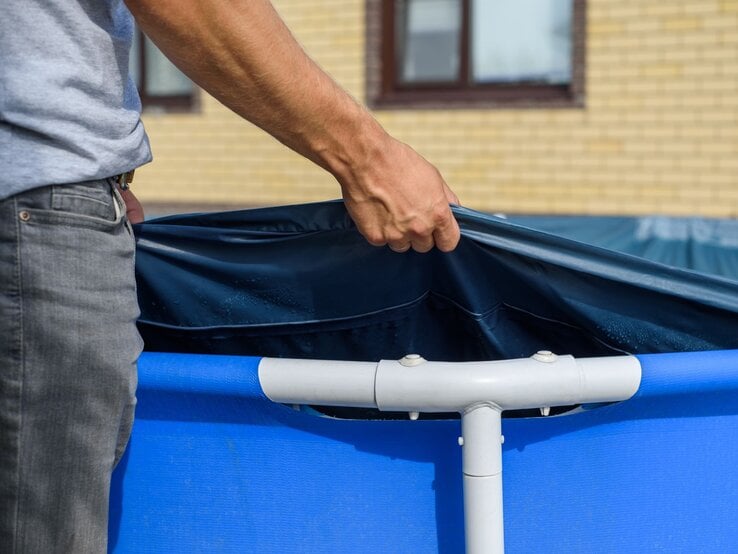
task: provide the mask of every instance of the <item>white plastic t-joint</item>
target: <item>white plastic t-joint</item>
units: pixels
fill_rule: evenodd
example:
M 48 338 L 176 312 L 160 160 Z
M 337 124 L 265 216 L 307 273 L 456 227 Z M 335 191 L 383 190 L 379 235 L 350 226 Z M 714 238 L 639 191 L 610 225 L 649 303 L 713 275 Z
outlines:
M 540 408 L 543 415 L 547 415 L 551 406 L 620 401 L 632 397 L 640 385 L 641 369 L 637 358 L 629 356 L 576 359 L 541 350 L 530 358 L 489 362 L 469 362 L 463 363 L 429 362 L 414 353 L 399 360 L 384 360 L 379 363 L 332 361 L 275 359 L 263 358 L 259 366 L 259 379 L 264 392 L 272 401 L 290 404 L 308 404 L 378 408 L 385 411 L 405 411 L 414 420 L 420 412 L 461 412 L 462 432 L 459 442 L 462 448 L 466 539 L 468 554 L 495 554 L 504 552 L 502 500 L 501 412 L 508 409 Z

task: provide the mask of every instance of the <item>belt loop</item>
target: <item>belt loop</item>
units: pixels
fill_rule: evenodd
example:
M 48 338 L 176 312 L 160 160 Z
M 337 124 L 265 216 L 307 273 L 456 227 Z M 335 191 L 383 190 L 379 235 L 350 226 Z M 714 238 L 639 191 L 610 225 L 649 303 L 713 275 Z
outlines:
M 118 192 L 114 191 L 113 197 L 113 201 L 115 212 L 115 216 L 116 222 L 120 218 L 125 211 L 125 206 L 121 206 L 121 198 Z

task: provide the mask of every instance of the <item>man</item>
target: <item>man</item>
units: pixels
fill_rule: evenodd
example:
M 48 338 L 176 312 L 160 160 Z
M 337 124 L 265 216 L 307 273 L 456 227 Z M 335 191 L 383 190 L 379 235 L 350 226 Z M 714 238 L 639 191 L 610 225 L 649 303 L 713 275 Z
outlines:
M 227 106 L 334 175 L 340 185 L 347 209 L 369 243 L 401 251 L 453 250 L 459 239 L 459 231 L 448 204 L 458 202 L 436 169 L 407 146 L 390 137 L 374 119 L 305 55 L 267 0 L 126 0 L 25 0 L 4 0 L 0 7 L 0 353 L 0 550 L 10 553 L 105 552 L 110 475 L 128 440 L 135 402 L 135 364 L 142 345 L 134 324 L 138 314 L 133 269 L 134 242 L 125 212 L 134 223 L 142 218 L 140 206 L 130 190 L 119 191 L 120 176 L 150 160 L 149 145 L 139 118 L 140 103 L 127 71 L 133 16 L 144 31 L 185 73 Z

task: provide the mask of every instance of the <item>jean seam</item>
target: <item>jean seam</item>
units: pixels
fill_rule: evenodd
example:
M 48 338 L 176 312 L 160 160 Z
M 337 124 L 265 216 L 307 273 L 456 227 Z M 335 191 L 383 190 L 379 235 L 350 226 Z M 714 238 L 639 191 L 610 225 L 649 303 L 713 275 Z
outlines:
M 22 496 L 21 491 L 21 447 L 23 420 L 23 404 L 25 377 L 25 353 L 23 337 L 24 333 L 23 302 L 22 260 L 21 249 L 21 226 L 19 218 L 15 218 L 16 236 L 16 277 L 18 285 L 18 315 L 19 319 L 18 346 L 20 376 L 18 399 L 18 427 L 17 431 L 15 484 L 16 504 L 16 511 L 14 525 L 13 552 L 17 552 L 19 548 L 19 526 Z M 18 213 L 18 206 L 17 199 L 14 199 L 14 213 Z
M 88 201 L 97 203 L 104 206 L 109 206 L 108 202 L 95 198 L 78 194 L 72 194 L 60 192 L 55 195 L 55 199 L 68 198 L 80 199 Z M 57 205 L 55 201 L 52 204 L 52 209 L 57 209 Z
M 27 225 L 68 225 L 72 227 L 98 230 L 108 232 L 114 230 L 123 224 L 125 219 L 124 215 L 115 220 L 107 220 L 92 216 L 67 212 L 60 212 L 35 208 L 27 209 L 32 219 L 28 221 Z
M 131 399 L 123 408 L 119 422 L 118 429 L 118 435 L 116 439 L 116 446 L 114 454 L 114 462 L 111 471 L 114 470 L 117 465 L 120 461 L 128 445 L 132 431 L 135 415 L 135 410 L 137 403 L 135 395 L 132 401 Z M 121 445 L 121 436 L 123 432 L 128 435 L 125 441 Z M 124 423 L 127 428 L 124 429 Z

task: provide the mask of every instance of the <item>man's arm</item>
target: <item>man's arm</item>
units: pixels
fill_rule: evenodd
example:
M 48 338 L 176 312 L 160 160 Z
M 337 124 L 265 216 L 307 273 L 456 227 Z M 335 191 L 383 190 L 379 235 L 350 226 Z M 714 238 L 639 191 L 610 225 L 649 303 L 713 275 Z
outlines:
M 435 168 L 408 146 L 390 137 L 369 113 L 345 92 L 303 52 L 268 0 L 125 0 L 140 27 L 181 70 L 226 106 L 271 134 L 283 143 L 333 174 L 340 184 L 347 209 L 365 238 L 373 245 L 389 244 L 394 250 L 403 251 L 409 248 L 424 252 L 435 246 L 444 251 L 453 250 L 459 239 L 459 229 L 447 203 L 459 202 Z

